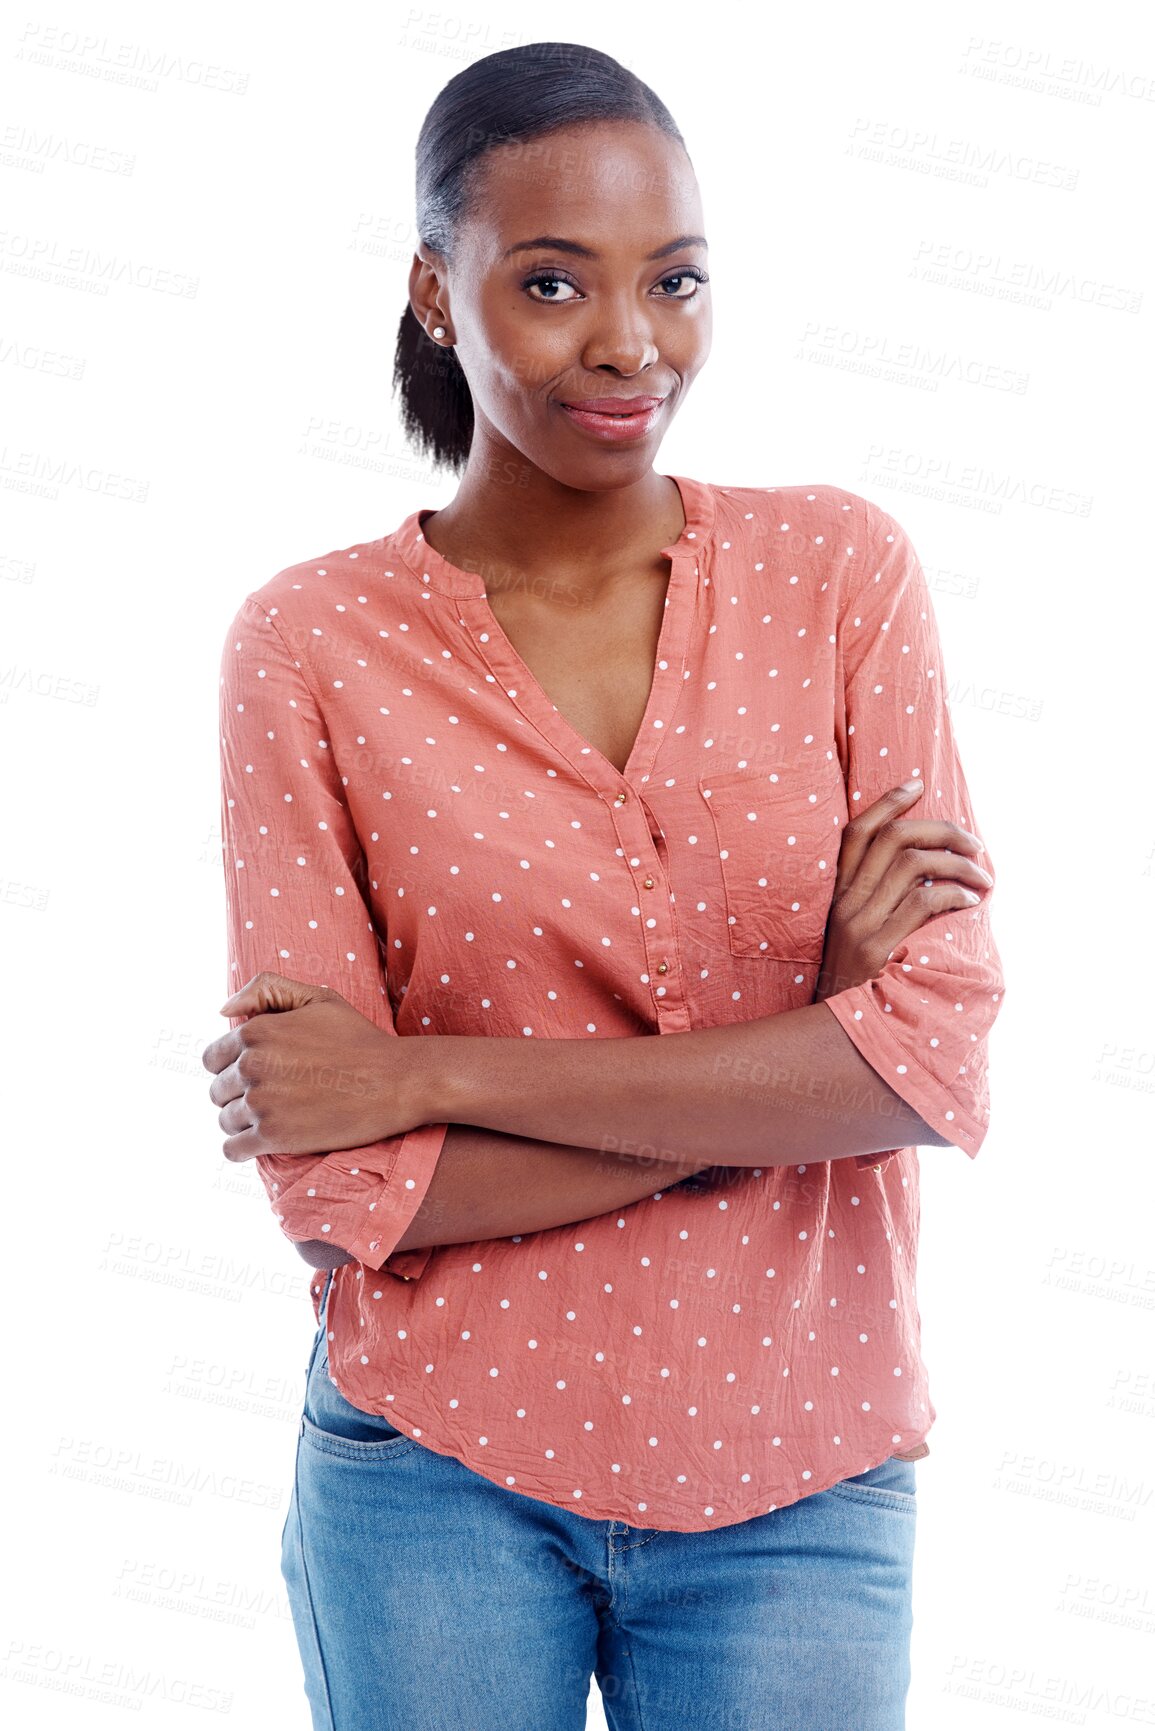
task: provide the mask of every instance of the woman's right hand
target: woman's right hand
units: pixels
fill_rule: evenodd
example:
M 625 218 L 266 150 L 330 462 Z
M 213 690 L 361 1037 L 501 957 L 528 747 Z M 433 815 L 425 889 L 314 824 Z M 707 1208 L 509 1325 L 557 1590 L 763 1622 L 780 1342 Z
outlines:
M 834 895 L 827 923 L 825 947 L 815 995 L 817 1002 L 880 974 L 893 948 L 940 912 L 974 905 L 994 880 L 971 856 L 983 851 L 979 839 L 955 824 L 940 819 L 902 819 L 898 814 L 923 795 L 922 784 L 908 790 L 900 786 L 887 792 L 847 824 L 842 835 Z

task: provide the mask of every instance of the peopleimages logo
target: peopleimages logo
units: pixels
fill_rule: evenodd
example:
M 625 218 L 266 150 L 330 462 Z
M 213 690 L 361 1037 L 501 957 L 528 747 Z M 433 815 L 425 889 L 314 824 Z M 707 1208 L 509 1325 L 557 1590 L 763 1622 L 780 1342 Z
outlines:
M 918 242 L 910 274 L 935 285 L 953 287 L 1048 310 L 1058 296 L 1080 304 L 1138 314 L 1144 300 L 1141 290 L 1111 283 L 1062 267 L 975 249 L 950 243 L 923 239 Z
M 1025 395 L 1030 374 L 964 353 L 925 345 L 914 340 L 893 338 L 889 334 L 842 327 L 813 320 L 804 325 L 795 357 L 844 367 L 934 391 L 942 380 Z
M 15 54 L 15 59 L 156 93 L 163 78 L 225 94 L 241 95 L 247 91 L 248 74 L 209 63 L 202 60 L 97 33 L 85 33 L 66 27 L 27 21 Z
M 996 512 L 1010 502 L 1089 518 L 1094 498 L 1042 480 L 987 468 L 978 463 L 957 463 L 953 457 L 875 444 L 869 447 L 864 460 L 869 475 L 884 480 L 887 474 L 899 475 L 905 482 L 917 482 L 922 490 L 933 490 L 933 496 L 945 498 L 952 494 L 957 500 L 971 502 L 985 510 Z
M 989 185 L 991 176 L 1003 176 L 1019 181 L 1056 189 L 1075 191 L 1080 170 L 1020 152 L 963 138 L 941 138 L 934 130 L 860 117 L 853 124 L 846 154 L 982 187 Z
M 1148 73 L 1128 73 L 1117 67 L 1054 54 L 1050 50 L 972 36 L 966 46 L 958 71 L 970 76 L 1100 107 L 1103 95 L 1116 95 L 1139 101 L 1155 102 L 1155 76 Z
M 0 1678 L 98 1701 L 105 1705 L 139 1712 L 145 1700 L 160 1700 L 220 1713 L 232 1712 L 234 1693 L 204 1683 L 119 1659 L 107 1659 L 43 1641 L 12 1638 L 6 1643 L 0 1662 Z

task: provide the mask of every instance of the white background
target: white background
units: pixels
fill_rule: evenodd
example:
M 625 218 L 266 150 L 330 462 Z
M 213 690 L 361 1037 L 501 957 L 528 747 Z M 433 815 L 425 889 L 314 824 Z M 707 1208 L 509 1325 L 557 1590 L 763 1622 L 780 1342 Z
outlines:
M 1000 875 L 994 921 L 1008 987 L 991 1048 L 992 1130 L 976 1162 L 957 1149 L 924 1148 L 920 1304 L 937 1421 L 921 1463 L 910 1731 L 1017 1725 L 1024 1716 L 1098 1728 L 1155 1723 L 1155 1371 L 1151 1153 L 1155 1052 L 1150 989 L 1155 827 L 1150 798 L 1151 366 L 1155 31 L 1129 4 L 708 8 L 510 6 L 459 13 L 382 3 L 270 9 L 208 1 L 197 6 L 54 5 L 10 11 L 0 31 L 0 599 L 0 702 L 7 787 L 0 892 L 7 1007 L 5 1189 L 10 1231 L 6 1561 L 0 1697 L 20 1726 L 186 1726 L 214 1707 L 234 1725 L 306 1728 L 308 1717 L 278 1556 L 312 1324 L 307 1267 L 277 1229 L 253 1167 L 227 1165 L 199 1052 L 226 1027 L 216 683 L 223 635 L 241 597 L 289 564 L 381 533 L 454 492 L 404 449 L 389 379 L 413 244 L 413 147 L 442 82 L 475 58 L 521 41 L 580 40 L 614 53 L 658 91 L 682 129 L 703 189 L 714 302 L 714 349 L 656 465 L 728 485 L 837 483 L 895 513 L 919 549 L 935 601 L 955 727 L 975 809 Z

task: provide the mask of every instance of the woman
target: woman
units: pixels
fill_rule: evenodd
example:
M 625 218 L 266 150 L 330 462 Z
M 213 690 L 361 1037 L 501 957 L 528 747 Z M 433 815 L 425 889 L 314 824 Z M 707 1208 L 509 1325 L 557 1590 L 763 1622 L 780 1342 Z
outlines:
M 981 847 L 951 729 L 934 615 L 911 542 L 884 510 L 836 486 L 728 487 L 654 472 L 658 445 L 710 349 L 710 314 L 701 200 L 680 132 L 654 92 L 608 56 L 575 44 L 535 43 L 482 58 L 446 84 L 418 140 L 418 246 L 396 356 L 408 429 L 426 452 L 461 475 L 448 507 L 414 511 L 392 534 L 289 567 L 244 599 L 223 648 L 221 718 L 231 1029 L 205 1051 L 228 1158 L 255 1159 L 282 1229 L 321 1273 L 283 1560 L 315 1726 L 351 1731 L 382 1727 L 578 1728 L 595 1674 L 611 1727 L 896 1731 L 908 1688 L 916 1465 L 935 1415 L 920 1356 L 916 1279 L 919 1144 L 977 1152 L 987 1129 L 986 1043 L 1003 992 Z

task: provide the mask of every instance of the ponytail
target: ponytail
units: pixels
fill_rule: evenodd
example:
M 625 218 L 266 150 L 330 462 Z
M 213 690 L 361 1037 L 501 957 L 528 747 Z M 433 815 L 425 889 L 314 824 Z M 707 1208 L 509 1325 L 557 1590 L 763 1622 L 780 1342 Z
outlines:
M 411 304 L 407 304 L 398 330 L 393 373 L 394 384 L 400 395 L 402 424 L 411 443 L 437 467 L 446 466 L 460 472 L 464 469 L 472 439 L 474 419 L 472 399 L 463 370 L 453 347 L 430 338 L 414 312 Z

